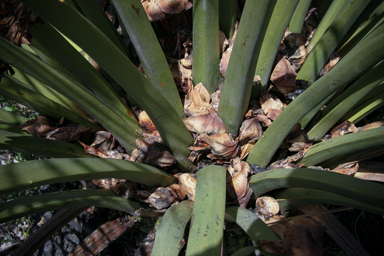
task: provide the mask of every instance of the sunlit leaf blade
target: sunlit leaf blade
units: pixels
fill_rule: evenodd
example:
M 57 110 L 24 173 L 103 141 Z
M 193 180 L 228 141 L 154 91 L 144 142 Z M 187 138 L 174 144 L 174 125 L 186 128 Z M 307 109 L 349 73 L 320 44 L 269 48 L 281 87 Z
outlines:
M 10 165 L 0 166 L 0 177 L 3 177 L 0 181 L 0 193 L 6 193 L 13 191 L 34 187 L 41 185 L 80 180 L 85 180 L 107 178 L 117 178 L 130 180 L 136 182 L 142 183 L 149 186 L 166 186 L 176 181 L 176 179 L 168 174 L 156 168 L 149 165 L 129 161 L 114 159 L 80 159 L 69 158 L 65 159 L 56 159 L 31 161 Z
M 355 104 L 367 94 L 371 91 L 374 90 L 377 85 L 381 83 L 384 79 L 383 70 L 384 72 L 384 61 L 383 61 L 372 69 L 359 79 L 350 86 L 327 106 L 325 116 L 309 131 L 308 136 L 309 140 L 320 140 L 335 123 L 345 114 L 351 109 L 353 108 Z M 327 111 L 328 107 L 330 109 Z
M 237 137 L 241 122 L 243 121 L 245 112 L 248 106 L 251 94 L 253 79 L 259 52 L 255 50 L 263 26 L 266 26 L 265 21 L 265 14 L 272 2 L 268 1 L 247 1 L 245 5 L 243 14 L 239 26 L 228 67 L 221 95 L 218 114 L 223 121 L 229 133 Z
M 76 78 L 83 85 L 90 91 L 94 93 L 98 98 L 106 104 L 113 110 L 136 131 L 140 131 L 141 129 L 138 124 L 137 120 L 132 112 L 123 102 L 121 98 L 112 87 L 90 63 L 58 32 L 54 28 L 48 24 L 35 24 L 32 31 L 34 38 L 32 41 L 32 46 L 38 42 L 42 44 L 44 48 L 50 51 L 55 56 L 57 62 L 68 69 Z
M 160 223 L 156 231 L 156 235 L 154 244 L 151 255 L 154 256 L 164 256 L 162 255 L 173 256 L 171 255 L 177 256 L 179 253 L 183 244 L 182 242 L 185 228 L 189 221 L 191 217 L 194 203 L 190 201 L 184 201 L 180 203 L 169 208 L 162 218 Z
M 211 165 L 200 170 L 196 175 L 196 191 L 195 202 L 193 210 L 193 223 L 189 235 L 186 256 L 197 255 L 201 256 L 220 255 L 223 236 L 224 219 L 225 211 L 226 187 L 226 176 L 227 172 L 225 167 Z
M 69 5 L 65 2 L 37 0 L 23 0 L 22 2 L 35 11 L 55 27 L 81 47 L 85 51 L 118 83 L 147 113 L 157 128 L 165 144 L 178 161 L 184 168 L 188 169 L 193 165 L 188 159 L 189 152 L 188 147 L 193 144 L 193 140 L 192 136 L 177 113 L 168 102 L 148 80 L 141 73 L 134 65 L 105 35 L 86 19 Z M 117 125 L 116 123 L 109 127 L 100 120 L 99 120 L 122 144 L 130 136 L 118 136 L 112 132 Z M 104 54 L 108 48 L 108 55 Z
M 110 131 L 115 138 L 129 151 L 132 151 L 136 148 L 135 139 L 140 136 L 130 127 L 113 111 L 84 87 L 75 81 L 57 71 L 47 64 L 2 38 L 0 38 L 0 58 L 6 62 L 14 65 L 34 77 L 45 83 L 58 92 L 74 102 L 80 107 L 85 110 L 106 128 Z
M 384 146 L 384 126 L 377 128 L 368 130 L 355 133 L 348 134 L 335 138 L 325 141 L 321 142 L 310 147 L 304 156 L 299 162 L 299 164 L 306 166 L 316 165 L 322 162 L 329 160 L 338 156 L 346 154 L 350 154 L 358 152 L 363 152 L 366 150 Z
M 79 124 L 93 129 L 94 130 L 100 130 L 100 127 L 81 116 L 67 108 L 47 98 L 42 94 L 33 90 L 28 88 L 25 84 L 11 76 L 7 74 L 5 74 L 0 83 L 0 93 L 9 99 L 14 100 L 36 111 L 40 114 L 49 116 L 57 121 L 58 121 L 63 117 L 65 117 L 67 121 Z
M 226 209 L 225 219 L 231 221 L 236 222 L 252 239 L 252 240 L 256 242 L 260 240 L 265 240 L 274 241 L 279 240 L 279 237 L 254 213 L 246 209 L 239 207 L 230 207 Z M 266 252 L 263 252 L 264 255 L 269 256 L 274 255 Z
M 275 189 L 284 188 L 288 188 L 302 187 L 315 189 L 337 194 L 366 204 L 373 205 L 380 208 L 384 208 L 384 185 L 376 183 L 333 172 L 322 170 L 303 168 L 294 168 L 292 169 L 275 169 L 253 175 L 250 180 L 250 185 L 256 197 Z
M 27 135 L 27 132 L 21 130 L 19 126 L 17 125 L 12 124 L 8 123 L 3 123 L 5 122 L 0 121 L 0 131 L 4 131 L 13 133 L 17 133 Z
M 300 70 L 297 76 L 297 80 L 303 80 L 307 81 L 310 85 L 315 82 L 321 70 L 327 62 L 332 53 L 335 49 L 354 22 L 370 1 L 362 0 L 357 0 L 351 2 L 330 26 L 324 34 L 319 41 L 310 52 Z
M 123 52 L 128 56 L 132 55 L 131 54 L 128 49 L 125 45 L 122 38 L 119 34 L 114 26 L 104 11 L 101 7 L 98 1 L 94 0 L 75 0 L 76 3 L 88 19 L 99 29 Z
M 28 121 L 28 118 L 24 116 L 16 114 L 16 113 L 5 110 L 2 107 L 0 110 L 0 121 L 6 123 L 17 125 L 18 125 L 27 121 Z
M 260 139 L 250 151 L 247 161 L 250 164 L 255 164 L 263 168 L 267 166 L 270 160 L 289 132 L 297 123 L 306 114 L 330 95 L 348 83 L 366 72 L 384 58 L 384 49 L 381 44 L 384 39 L 384 24 L 375 30 L 338 63 L 329 73 L 319 79 L 303 93 L 287 106 L 283 111 L 271 124 Z M 352 67 L 355 72 L 350 72 Z
M 288 210 L 299 207 L 304 205 L 319 204 L 328 204 L 351 207 L 359 209 L 382 215 L 384 212 L 384 208 L 377 207 L 374 205 L 365 204 L 364 202 L 360 202 L 337 194 L 319 190 L 306 188 L 289 188 L 270 193 L 269 195 L 276 199 L 279 204 L 282 213 Z
M 52 210 L 56 210 L 68 208 L 74 208 L 95 206 L 123 211 L 129 213 L 133 213 L 140 208 L 139 203 L 125 199 L 111 191 L 98 189 L 100 190 L 77 190 L 56 192 L 17 199 L 4 203 L 0 204 L 0 221 L 1 223 L 36 213 Z
M 261 47 L 259 55 L 257 62 L 255 75 L 259 75 L 261 79 L 261 87 L 257 88 L 256 98 L 258 97 L 261 91 L 267 89 L 270 78 L 271 72 L 275 58 L 271 58 L 271 56 L 276 56 L 280 43 L 289 22 L 294 12 L 296 7 L 302 1 L 293 0 L 295 1 L 277 1 L 273 8 L 273 9 L 269 16 L 266 16 L 269 20 L 266 25 L 263 24 L 264 33 Z M 270 33 L 266 31 L 274 31 L 274 33 Z
M 292 18 L 289 23 L 289 31 L 293 33 L 301 33 L 305 18 L 309 9 L 310 5 L 312 1 L 310 0 L 301 0 L 297 6 L 292 17 Z
M 85 153 L 83 148 L 76 145 L 61 141 L 56 140 L 52 140 L 26 135 L 4 131 L 0 131 L 0 148 L 29 154 L 43 155 L 43 156 L 60 158 L 71 157 L 76 158 L 80 157 L 83 158 L 87 158 L 94 157 L 86 153 Z
M 162 49 L 150 22 L 141 4 L 135 0 L 113 0 L 114 4 L 125 29 L 126 29 L 140 59 L 148 79 L 173 107 L 179 116 L 184 116 L 183 108 L 180 99 L 178 91 Z
M 202 83 L 210 93 L 212 93 L 217 90 L 221 78 L 219 70 L 220 57 L 219 40 L 219 0 L 196 0 L 193 4 L 193 53 L 192 72 L 194 84 Z
M 363 12 L 356 21 L 346 35 L 337 50 L 339 56 L 345 56 L 353 47 L 379 24 L 383 22 L 384 14 L 384 2 L 378 1 L 370 1 L 370 2 Z
M 320 22 L 320 23 L 316 29 L 315 33 L 311 40 L 311 41 L 307 47 L 307 52 L 309 53 L 315 46 L 335 19 L 342 13 L 348 4 L 350 4 L 351 0 L 341 0 L 339 1 L 332 1 L 327 10 L 323 16 Z M 321 13 L 318 14 L 321 15 Z

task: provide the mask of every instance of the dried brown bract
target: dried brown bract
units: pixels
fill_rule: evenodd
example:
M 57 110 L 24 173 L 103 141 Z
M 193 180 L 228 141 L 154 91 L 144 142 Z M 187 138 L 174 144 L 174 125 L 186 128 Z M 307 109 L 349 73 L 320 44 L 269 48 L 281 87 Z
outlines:
M 192 7 L 192 3 L 187 0 L 142 0 L 142 4 L 145 10 L 150 21 L 156 21 L 161 20 L 165 18 L 165 14 L 174 14 L 182 12 L 182 11 L 190 9 Z
M 323 256 L 322 237 L 324 231 L 322 227 L 317 224 L 312 220 L 308 218 L 297 218 L 299 219 L 294 219 L 288 222 L 285 228 L 283 235 L 283 239 L 278 241 L 272 241 L 260 240 L 256 243 L 265 251 L 273 254 L 295 256 L 302 256 L 306 255 Z
M 45 137 L 47 133 L 53 130 L 57 127 L 55 123 L 48 117 L 41 115 L 40 115 L 35 119 L 29 120 L 26 122 L 20 125 L 21 130 L 28 132 L 30 134 L 41 137 Z
M 260 101 L 261 107 L 265 114 L 268 114 L 269 110 L 270 109 L 274 109 L 282 111 L 284 109 L 284 105 L 280 99 L 275 96 L 271 94 L 266 91 L 263 91 L 260 97 Z
M 342 136 L 349 133 L 355 133 L 359 131 L 358 128 L 352 123 L 347 120 L 345 121 L 331 130 L 332 138 L 334 138 Z
M 330 57 L 330 59 L 329 61 L 324 67 L 321 71 L 319 75 L 322 76 L 323 76 L 329 72 L 338 62 L 340 59 L 340 58 L 337 54 L 336 52 L 333 52 Z
M 178 181 L 182 190 L 186 193 L 189 199 L 189 200 L 194 201 L 195 197 L 196 185 L 196 181 L 195 177 L 190 174 L 186 173 L 180 175 L 178 175 Z
M 208 155 L 209 158 L 214 159 L 229 159 L 237 155 L 239 150 L 238 141 L 237 137 L 235 141 L 230 135 L 226 133 L 220 134 L 214 134 L 209 136 L 204 133 L 197 137 L 195 144 L 200 145 L 209 145 L 203 149 L 205 150 L 210 148 L 212 153 Z M 194 146 L 189 149 L 195 150 Z
M 212 134 L 217 134 L 224 133 L 228 132 L 224 124 L 221 119 L 217 114 L 215 110 L 211 109 L 209 113 L 204 115 L 193 116 L 183 120 L 188 130 L 192 132 L 195 132 L 199 134 L 205 133 L 209 135 Z
M 283 57 L 280 60 L 275 67 L 270 77 L 270 79 L 282 94 L 293 92 L 296 90 L 296 77 L 297 75 L 294 68 L 293 68 L 288 60 Z
M 173 197 L 171 193 L 168 189 L 163 187 L 159 187 L 148 197 L 149 198 L 143 202 L 149 203 L 152 207 L 153 207 L 160 210 L 168 207 L 175 201 L 175 197 Z
M 187 116 L 195 116 L 208 114 L 210 110 L 210 102 L 211 98 L 209 93 L 207 89 L 204 87 L 202 83 L 200 83 L 197 85 L 188 93 L 184 103 L 184 112 L 185 112 Z

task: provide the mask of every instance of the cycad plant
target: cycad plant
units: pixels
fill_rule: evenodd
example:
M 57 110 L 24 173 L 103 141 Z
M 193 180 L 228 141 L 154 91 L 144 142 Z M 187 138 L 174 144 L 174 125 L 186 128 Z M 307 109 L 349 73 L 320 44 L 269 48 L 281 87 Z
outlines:
M 184 242 L 185 229 L 189 227 L 186 255 L 219 255 L 222 247 L 224 225 L 226 221 L 236 222 L 268 256 L 277 253 L 262 242 L 280 239 L 249 207 L 254 207 L 254 201 L 267 193 L 274 196 L 283 212 L 300 206 L 321 203 L 352 207 L 380 214 L 384 213 L 384 189 L 381 184 L 330 171 L 341 164 L 380 155 L 384 139 L 384 127 L 377 123 L 359 129 L 354 126 L 382 105 L 383 90 L 384 28 L 382 16 L 384 6 L 383 2 L 361 0 L 315 1 L 319 20 L 318 26 L 311 21 L 316 14 L 308 12 L 312 1 L 285 0 L 277 1 L 252 0 L 245 1 L 225 0 L 194 0 L 192 9 L 192 45 L 185 44 L 177 64 L 185 72 L 177 85 L 171 72 L 171 57 L 164 54 L 165 41 L 158 38 L 150 20 L 163 19 L 192 6 L 190 1 L 166 1 L 112 0 L 123 35 L 130 39 L 135 51 L 127 46 L 96 0 L 21 0 L 23 4 L 40 16 L 27 26 L 30 43 L 20 47 L 2 38 L 0 42 L 0 60 L 10 65 L 2 76 L 0 94 L 36 110 L 40 115 L 38 119 L 26 122 L 26 118 L 1 110 L 0 145 L 4 149 L 41 155 L 53 158 L 0 166 L 0 190 L 3 194 L 52 183 L 112 178 L 123 179 L 157 189 L 167 187 L 172 201 L 161 208 L 165 213 L 158 228 L 152 255 L 178 255 Z M 42 211 L 93 206 L 110 208 L 141 216 L 153 216 L 155 203 L 148 198 L 146 205 L 121 196 L 121 188 L 111 185 L 111 190 L 87 189 L 58 192 L 13 200 L 0 204 L 0 218 L 3 222 Z M 108 149 L 118 149 L 125 159 L 110 159 L 113 153 L 95 146 L 97 139 L 89 140 L 92 136 L 109 142 Z M 229 46 L 225 53 L 220 53 L 220 28 L 229 39 Z M 339 54 L 340 62 L 331 67 L 327 64 L 334 51 Z M 255 246 L 241 249 L 235 255 L 247 255 L 255 250 Z M 15 12 L 5 6 L 9 1 L 2 0 L 3 14 Z M 181 65 L 192 58 L 191 71 Z M 154 127 L 143 121 L 144 112 L 148 115 Z M 279 253 L 290 254 L 289 248 L 284 247 Z M 288 150 L 296 147 L 299 153 L 295 154 Z M 184 177 L 193 182 L 184 185 Z M 182 43 L 178 34 L 179 53 Z M 136 54 L 141 64 L 138 69 Z

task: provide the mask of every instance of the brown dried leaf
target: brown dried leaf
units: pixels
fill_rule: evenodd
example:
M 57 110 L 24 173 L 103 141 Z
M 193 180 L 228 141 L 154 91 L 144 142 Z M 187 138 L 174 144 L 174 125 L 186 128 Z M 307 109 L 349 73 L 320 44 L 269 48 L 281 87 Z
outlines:
M 211 158 L 224 159 L 229 159 L 237 155 L 238 151 L 239 151 L 238 142 L 238 138 L 235 139 L 237 140 L 233 140 L 232 136 L 226 133 L 222 133 L 224 134 L 213 134 L 209 136 L 206 134 L 202 134 L 198 136 L 197 141 L 202 141 L 206 143 L 211 147 L 211 151 L 213 155 L 209 155 L 207 156 Z
M 228 171 L 231 176 L 227 183 L 227 188 L 232 198 L 236 199 L 239 203 L 240 207 L 245 208 L 249 201 L 252 191 L 249 186 L 248 179 L 248 174 L 250 173 L 250 169 L 249 165 L 245 162 L 241 161 L 238 157 L 234 159 L 231 159 L 231 163 L 228 169 Z
M 168 189 L 163 187 L 159 187 L 148 197 L 149 198 L 143 202 L 149 203 L 152 207 L 153 207 L 160 210 L 161 209 L 163 209 L 169 206 L 175 201 L 175 197 L 173 197 L 171 193 Z
M 330 59 L 329 61 L 324 67 L 321 71 L 319 75 L 322 76 L 323 76 L 329 72 L 338 62 L 340 59 L 340 58 L 337 54 L 336 52 L 333 52 L 330 57 Z
M 361 130 L 359 131 L 363 131 L 376 128 L 380 127 L 384 125 L 384 120 L 380 120 L 382 121 L 377 121 L 363 126 Z
M 297 71 L 305 61 L 307 53 L 305 48 L 306 38 L 302 35 L 298 33 L 291 33 L 285 37 L 284 41 L 288 46 L 289 57 L 288 58 L 289 63 L 291 64 L 294 71 Z
M 188 130 L 200 134 L 205 133 L 209 135 L 212 134 L 219 134 L 226 133 L 227 131 L 225 126 L 221 119 L 217 114 L 215 110 L 211 109 L 209 113 L 204 115 L 194 116 L 188 118 L 183 120 Z
M 139 123 L 141 127 L 145 132 L 150 133 L 151 133 L 157 130 L 153 123 L 145 111 L 141 111 L 138 118 L 139 119 Z
M 55 123 L 48 117 L 41 115 L 40 115 L 35 119 L 29 120 L 19 126 L 22 130 L 39 137 L 45 137 L 47 133 L 53 130 L 57 127 Z
M 158 5 L 158 1 L 156 0 L 143 0 L 142 3 L 143 7 L 145 10 L 148 17 L 150 21 L 157 21 L 161 20 L 165 18 L 165 15 L 161 9 Z M 134 9 L 138 12 L 139 11 L 138 7 L 137 9 Z
M 111 158 L 111 157 L 106 151 L 93 147 L 89 146 L 84 143 L 80 141 L 78 142 L 84 147 L 84 151 L 89 154 L 94 155 L 101 158 Z
M 267 117 L 272 120 L 275 120 L 277 117 L 282 111 L 277 109 L 270 108 L 268 111 Z
M 142 162 L 147 163 L 153 165 L 157 165 L 161 167 L 167 167 L 175 163 L 177 159 L 166 150 L 162 144 L 155 142 L 146 142 L 139 138 L 135 140 L 137 148 L 131 153 L 130 161 Z
M 256 202 L 256 206 L 255 213 L 259 216 L 264 220 L 268 220 L 271 217 L 275 215 L 277 215 L 280 210 L 278 202 L 273 198 L 268 196 L 263 196 L 265 197 L 261 197 L 257 198 Z
M 158 0 L 158 5 L 163 12 L 169 14 L 176 14 L 188 9 L 192 8 L 192 3 L 187 0 Z M 156 0 L 151 0 L 154 1 Z
M 282 94 L 285 94 L 293 92 L 296 90 L 296 77 L 297 75 L 294 69 L 288 60 L 284 58 L 281 58 L 281 59 L 277 64 L 274 69 L 271 75 L 270 79 Z
M 206 88 L 204 87 L 202 83 L 200 83 L 197 85 L 188 93 L 184 103 L 184 112 L 185 112 L 187 116 L 193 116 L 204 115 L 209 113 L 210 105 L 210 95 Z
M 259 139 L 262 135 L 262 128 L 260 124 L 258 119 L 254 118 L 250 119 L 248 119 L 244 120 L 240 128 L 239 143 L 243 144 L 250 141 L 254 142 Z
M 225 78 L 228 66 L 228 65 L 232 50 L 233 47 L 230 45 L 227 49 L 222 55 L 222 57 L 220 61 L 219 68 L 220 66 L 220 71 L 223 77 Z
M 119 194 L 120 194 L 120 192 L 117 185 L 119 183 L 123 183 L 127 181 L 124 179 L 106 178 L 104 179 L 93 179 L 92 182 L 97 186 L 105 189 L 109 189 L 113 191 L 114 193 Z
M 321 227 L 312 220 L 307 218 L 300 218 L 296 219 L 293 219 L 287 223 L 283 236 L 283 240 L 275 241 L 259 240 L 256 244 L 262 247 L 262 249 L 269 253 L 282 255 L 297 256 L 322 256 L 323 254 L 322 240 L 322 236 L 324 231 L 322 227 Z
M 291 148 L 290 146 L 289 151 L 293 152 L 297 152 L 305 149 L 311 146 L 312 146 L 313 143 L 311 143 L 308 141 L 308 137 L 304 133 L 300 133 L 300 134 L 293 139 L 292 139 L 286 142 L 292 143 Z
M 47 133 L 46 136 L 47 139 L 64 141 L 69 142 L 76 141 L 80 139 L 86 141 L 90 136 L 90 132 L 92 131 L 88 128 L 80 125 L 72 124 L 74 125 L 69 125 L 65 127 L 61 127 Z
M 219 33 L 220 50 L 220 54 L 221 54 L 225 51 L 229 44 L 228 45 L 228 40 L 227 40 L 224 32 L 220 30 Z
M 284 105 L 280 99 L 273 95 L 268 93 L 267 91 L 263 91 L 260 97 L 260 101 L 261 107 L 265 114 L 268 114 L 269 110 L 270 109 L 274 109 L 278 110 L 283 111 L 284 107 Z
M 342 136 L 349 133 L 355 133 L 359 131 L 357 127 L 352 123 L 354 122 L 350 122 L 347 120 L 345 121 L 331 130 L 332 138 L 334 138 Z
M 330 171 L 334 172 L 341 173 L 341 174 L 350 175 L 350 176 L 355 174 L 359 169 L 359 164 L 357 163 L 350 166 L 339 166 L 332 170 Z
M 364 162 L 360 162 L 360 166 L 358 171 L 355 175 L 354 177 L 362 179 L 376 181 L 380 182 L 384 182 L 384 163 L 380 162 L 372 161 L 362 161 Z
M 167 187 L 167 188 L 175 198 L 179 201 L 181 201 L 185 199 L 187 195 L 186 194 L 181 188 L 182 187 L 178 184 L 172 184 Z
M 186 193 L 189 199 L 189 200 L 194 201 L 195 197 L 196 187 L 196 179 L 191 174 L 185 173 L 178 176 L 178 181 L 182 190 Z

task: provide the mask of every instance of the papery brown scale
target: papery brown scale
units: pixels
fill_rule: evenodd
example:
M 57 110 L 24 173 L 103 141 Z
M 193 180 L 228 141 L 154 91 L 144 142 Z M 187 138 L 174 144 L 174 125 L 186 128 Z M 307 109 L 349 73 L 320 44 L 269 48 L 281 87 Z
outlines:
M 258 140 L 262 135 L 262 128 L 259 122 L 256 118 L 251 118 L 253 119 L 247 119 L 244 121 L 243 122 L 240 128 L 240 134 L 239 139 L 240 143 L 244 141 L 245 140 Z
M 158 0 L 158 5 L 163 12 L 169 14 L 174 14 L 182 12 L 182 11 L 190 9 L 192 7 L 192 3 L 191 3 L 187 0 Z
M 184 112 L 189 116 L 195 116 L 208 114 L 209 112 L 210 95 L 209 93 L 203 85 L 204 84 L 200 83 L 197 85 L 189 92 L 188 93 L 184 103 Z
M 260 101 L 261 107 L 265 114 L 268 114 L 269 110 L 270 109 L 274 109 L 282 111 L 284 109 L 284 105 L 280 99 L 275 96 L 271 94 L 266 91 L 263 91 L 260 97 Z
M 145 0 L 147 1 L 143 1 L 142 4 L 150 21 L 156 21 L 161 20 L 165 18 L 165 15 L 161 9 L 158 5 L 158 1 L 157 0 L 153 0 L 151 1 Z
M 296 90 L 296 77 L 297 75 L 294 69 L 291 65 L 289 61 L 283 57 L 280 60 L 275 67 L 270 77 L 270 79 L 275 85 L 282 94 L 293 92 Z
M 201 134 L 197 139 L 205 142 L 211 147 L 211 151 L 214 156 L 214 158 L 223 159 L 229 159 L 237 155 L 238 151 L 239 151 L 238 142 L 238 138 L 234 141 L 232 137 L 228 134 L 224 133 L 225 134 L 214 134 L 209 136 L 206 134 Z
M 193 116 L 183 120 L 188 130 L 196 133 L 201 134 L 205 133 L 209 135 L 212 134 L 221 134 L 227 132 L 226 128 L 220 117 L 217 114 L 215 110 L 211 109 L 209 113 L 205 115 Z
M 184 174 L 178 175 L 178 181 L 182 190 L 186 193 L 189 199 L 189 200 L 194 201 L 195 197 L 196 187 L 196 179 L 191 174 L 185 173 Z

